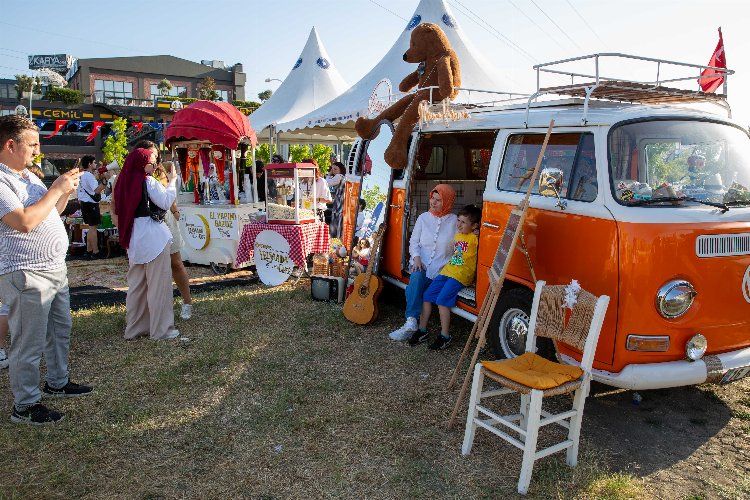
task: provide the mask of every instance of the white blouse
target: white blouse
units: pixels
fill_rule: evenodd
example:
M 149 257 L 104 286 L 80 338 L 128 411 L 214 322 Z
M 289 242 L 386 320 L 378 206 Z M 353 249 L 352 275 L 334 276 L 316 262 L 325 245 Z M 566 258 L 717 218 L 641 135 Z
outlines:
M 135 217 L 129 247 L 127 251 L 130 265 L 145 264 L 157 258 L 167 245 L 171 244 L 172 236 L 166 224 L 157 222 L 150 217 Z M 169 210 L 176 197 L 176 178 L 172 179 L 166 188 L 151 175 L 146 177 L 148 195 L 153 203 L 165 210 Z
M 456 227 L 457 216 L 451 213 L 439 218 L 428 211 L 421 214 L 418 218 L 409 242 L 410 267 L 414 264 L 414 256 L 419 256 L 422 262 L 427 267 L 426 274 L 427 278 L 434 279 L 439 273 L 442 268 L 449 260 L 453 252 L 453 246 Z
M 316 196 L 320 199 L 324 199 L 324 202 L 318 202 L 316 206 L 318 209 L 325 210 L 327 207 L 326 203 L 332 201 L 332 197 L 328 185 L 324 177 L 319 177 L 316 181 Z

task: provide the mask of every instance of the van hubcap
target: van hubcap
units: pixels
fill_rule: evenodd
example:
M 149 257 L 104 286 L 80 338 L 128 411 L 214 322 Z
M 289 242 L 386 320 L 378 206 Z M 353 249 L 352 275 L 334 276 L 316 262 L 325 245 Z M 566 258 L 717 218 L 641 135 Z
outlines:
M 500 323 L 499 330 L 500 344 L 504 355 L 508 358 L 516 357 L 524 353 L 530 318 L 522 309 L 509 309 L 503 316 Z

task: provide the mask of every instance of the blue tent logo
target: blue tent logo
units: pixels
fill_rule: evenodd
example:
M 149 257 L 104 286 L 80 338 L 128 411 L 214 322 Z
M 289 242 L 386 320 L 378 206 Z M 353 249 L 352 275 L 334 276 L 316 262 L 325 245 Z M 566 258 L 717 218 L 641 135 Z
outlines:
M 321 57 L 317 59 L 316 64 L 320 67 L 325 70 L 329 68 L 330 64 L 328 60 L 322 57 Z
M 293 68 L 293 70 L 296 69 L 302 64 L 303 60 L 302 58 L 299 58 L 296 62 Z
M 442 17 L 442 20 L 444 24 L 452 28 L 456 28 L 457 24 L 454 18 L 452 18 L 449 14 L 445 13 Z
M 415 15 L 410 21 L 407 26 L 407 30 L 411 30 L 421 23 L 421 16 L 419 15 Z

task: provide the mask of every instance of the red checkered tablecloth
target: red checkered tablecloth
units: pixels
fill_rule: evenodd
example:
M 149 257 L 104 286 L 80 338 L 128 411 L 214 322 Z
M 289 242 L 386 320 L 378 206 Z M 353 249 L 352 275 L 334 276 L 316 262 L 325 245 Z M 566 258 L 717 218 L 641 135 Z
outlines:
M 250 261 L 253 257 L 255 239 L 259 233 L 265 230 L 272 230 L 281 234 L 290 243 L 290 257 L 298 267 L 304 268 L 306 263 L 306 256 L 312 253 L 328 253 L 330 243 L 329 226 L 319 221 L 303 224 L 283 224 L 249 223 L 244 226 L 238 248 L 235 267 Z

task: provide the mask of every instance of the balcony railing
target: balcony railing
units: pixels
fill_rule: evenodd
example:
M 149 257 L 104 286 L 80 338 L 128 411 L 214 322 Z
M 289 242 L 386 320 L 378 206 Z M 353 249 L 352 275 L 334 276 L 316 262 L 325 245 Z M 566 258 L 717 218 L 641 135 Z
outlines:
M 114 106 L 145 107 L 154 108 L 154 101 L 151 99 L 144 99 L 129 97 L 124 97 L 118 94 L 112 94 L 97 92 L 92 95 L 94 103 L 99 103 Z

